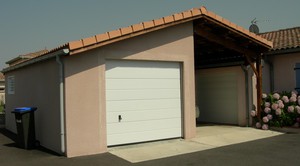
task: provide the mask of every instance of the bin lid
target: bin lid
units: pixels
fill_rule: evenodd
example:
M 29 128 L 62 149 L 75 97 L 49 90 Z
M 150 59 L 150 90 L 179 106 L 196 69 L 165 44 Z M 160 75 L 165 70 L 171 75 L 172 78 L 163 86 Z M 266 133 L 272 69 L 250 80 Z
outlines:
M 12 110 L 12 113 L 24 113 L 34 111 L 38 108 L 36 107 L 17 107 L 19 108 L 15 108 L 13 112 Z

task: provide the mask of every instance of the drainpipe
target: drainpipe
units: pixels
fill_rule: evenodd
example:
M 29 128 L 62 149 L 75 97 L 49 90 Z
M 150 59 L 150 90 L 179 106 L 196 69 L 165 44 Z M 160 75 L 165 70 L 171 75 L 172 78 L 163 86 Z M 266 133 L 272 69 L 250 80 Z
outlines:
M 64 64 L 61 58 L 62 55 L 65 55 L 69 53 L 69 50 L 67 49 L 65 49 L 63 50 L 64 54 L 56 55 L 56 61 L 59 65 L 59 78 L 60 84 L 59 82 L 60 90 L 60 97 L 59 95 L 60 101 L 60 129 L 61 147 L 61 153 L 64 154 L 65 154 L 65 146 L 66 148 L 65 141 L 65 109 L 65 104 L 64 95 L 65 97 L 64 90 Z
M 248 128 L 250 124 L 249 120 L 250 122 L 249 114 L 250 110 L 248 109 L 250 108 L 249 103 L 250 103 L 249 100 L 249 93 L 250 95 L 249 90 L 249 74 L 248 72 L 249 66 L 241 65 L 242 68 L 245 74 L 245 80 L 246 86 L 245 84 L 246 99 L 246 116 L 247 126 Z

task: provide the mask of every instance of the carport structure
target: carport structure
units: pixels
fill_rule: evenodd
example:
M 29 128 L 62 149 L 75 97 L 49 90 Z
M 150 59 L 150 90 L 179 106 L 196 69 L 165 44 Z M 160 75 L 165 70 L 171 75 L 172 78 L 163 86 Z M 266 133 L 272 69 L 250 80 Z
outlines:
M 246 107 L 242 108 L 241 103 L 234 103 L 230 102 L 226 104 L 234 104 L 241 105 L 234 108 L 237 109 L 246 109 L 246 115 L 240 110 L 236 111 L 243 115 L 236 115 L 236 117 L 231 117 L 236 119 L 236 122 L 212 120 L 214 122 L 218 123 L 237 124 L 243 126 L 250 123 L 243 120 L 248 119 L 249 109 L 252 109 L 252 104 L 257 105 L 257 113 L 260 117 L 261 107 L 260 109 L 262 92 L 262 63 L 261 65 L 262 54 L 268 51 L 272 46 L 272 42 L 267 41 L 237 25 L 209 11 L 205 12 L 205 8 L 201 8 L 201 12 L 205 13 L 202 17 L 194 21 L 194 37 L 195 59 L 195 67 L 196 71 L 199 70 L 215 68 L 220 68 L 220 71 L 215 72 L 220 73 L 228 67 L 238 66 L 247 73 L 242 77 L 238 77 L 235 79 L 245 79 L 243 84 L 246 86 L 242 89 L 246 89 L 242 96 L 237 94 L 232 96 L 228 95 L 231 92 L 223 95 L 224 102 L 220 102 L 220 104 L 225 104 L 229 97 L 233 97 L 233 100 L 237 100 L 241 97 L 247 101 L 242 101 L 242 105 L 245 103 Z M 218 96 L 217 95 L 214 101 L 212 96 L 207 104 L 205 99 L 209 94 L 202 94 L 206 97 L 201 97 L 200 98 L 196 91 L 196 99 L 200 109 L 200 115 L 204 110 L 204 117 L 199 119 L 207 118 L 205 111 L 207 109 L 211 110 L 213 104 L 217 105 Z M 254 71 L 256 78 L 256 85 L 250 85 L 253 83 L 251 75 L 248 69 L 250 66 L 253 74 Z M 196 74 L 196 90 L 198 86 L 202 86 L 203 81 L 197 81 L 197 71 Z M 197 92 L 201 93 L 206 90 L 211 90 L 211 85 L 209 87 L 199 88 L 201 92 Z M 223 80 L 220 80 L 220 74 L 216 74 L 218 81 L 216 84 L 221 84 Z M 256 90 L 256 97 L 252 97 L 253 90 Z M 225 105 L 214 108 L 217 109 L 221 109 Z M 224 81 L 228 81 L 229 77 L 224 75 L 226 77 Z M 205 83 L 211 84 L 213 79 Z M 228 109 L 235 109 L 229 105 Z M 220 115 L 214 115 L 224 118 L 224 116 Z M 220 92 L 219 89 L 215 89 L 216 91 Z M 256 98 L 257 102 L 252 100 Z M 216 87 L 222 88 L 220 85 Z M 230 89 L 222 89 L 226 91 Z M 217 111 L 214 113 L 218 113 L 221 111 Z M 207 77 L 202 78 L 207 80 Z M 206 107 L 202 105 L 209 105 Z M 212 122 L 206 120 L 203 121 Z
M 260 105 L 261 87 L 261 54 L 271 47 L 272 43 L 256 35 L 201 7 L 153 20 L 137 24 L 67 43 L 36 57 L 4 69 L 5 75 L 9 80 L 10 87 L 6 105 L 8 110 L 25 105 L 34 105 L 40 109 L 36 113 L 36 128 L 37 138 L 43 146 L 52 150 L 70 157 L 107 152 L 107 147 L 110 146 L 181 137 L 187 139 L 193 138 L 196 134 L 195 115 L 195 104 L 200 106 L 200 117 L 205 121 L 246 126 L 246 106 L 253 103 L 247 103 L 246 78 L 243 69 L 250 65 L 257 77 L 257 105 Z M 6 114 L 6 128 L 15 132 L 14 117 L 10 114 Z

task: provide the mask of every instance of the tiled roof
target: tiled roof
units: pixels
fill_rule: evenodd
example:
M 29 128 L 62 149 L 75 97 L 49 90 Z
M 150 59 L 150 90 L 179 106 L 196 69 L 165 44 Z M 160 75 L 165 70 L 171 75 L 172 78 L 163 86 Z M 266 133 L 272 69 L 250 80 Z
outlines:
M 161 29 L 183 23 L 195 20 L 204 17 L 213 21 L 214 21 L 221 26 L 227 27 L 227 28 L 248 38 L 255 42 L 268 48 L 272 47 L 272 42 L 265 39 L 247 30 L 212 12 L 207 10 L 206 7 L 203 6 L 199 8 L 194 8 L 190 10 L 163 17 L 161 18 L 132 25 L 127 27 L 119 28 L 119 29 L 107 32 L 86 38 L 81 39 L 76 41 L 72 41 L 64 44 L 45 53 L 38 56 L 43 56 L 59 50 L 65 49 L 69 49 L 69 55 L 75 54 L 99 47 L 119 41 Z
M 207 10 L 206 7 L 203 6 L 199 8 L 194 8 L 190 10 L 168 16 L 150 21 L 148 21 L 126 27 L 100 34 L 90 37 L 75 41 L 72 41 L 66 44 L 69 48 L 70 54 L 84 51 L 87 49 L 97 47 L 117 41 L 125 39 L 129 37 L 135 36 L 149 32 L 155 30 L 164 28 L 170 26 L 197 19 L 203 17 L 208 17 L 236 31 L 248 36 L 257 42 L 263 44 L 267 46 L 272 47 L 272 42 L 269 41 L 247 30 L 212 12 Z M 76 51 L 81 49 L 81 51 Z
M 42 50 L 31 53 L 29 53 L 22 56 L 25 56 L 33 58 L 40 55 L 47 53 L 49 51 L 47 49 L 44 49 Z
M 268 40 L 273 41 L 273 49 L 271 50 L 282 50 L 287 49 L 300 48 L 300 27 L 295 27 L 293 28 L 283 29 L 281 30 L 269 32 L 264 33 L 260 34 L 263 37 Z
M 17 57 L 10 60 L 6 62 L 6 64 L 13 65 L 23 62 L 29 59 L 37 57 L 45 54 L 49 52 L 48 51 L 47 49 L 45 49 L 35 52 L 22 55 L 20 55 Z

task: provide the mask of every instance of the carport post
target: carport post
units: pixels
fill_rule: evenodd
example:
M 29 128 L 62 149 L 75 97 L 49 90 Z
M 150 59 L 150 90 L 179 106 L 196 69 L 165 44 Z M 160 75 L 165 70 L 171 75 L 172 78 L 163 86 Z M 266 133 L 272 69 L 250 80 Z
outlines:
M 260 120 L 261 118 L 261 112 L 262 96 L 262 67 L 261 63 L 262 55 L 260 54 L 258 54 L 256 60 L 257 77 L 257 116 Z

